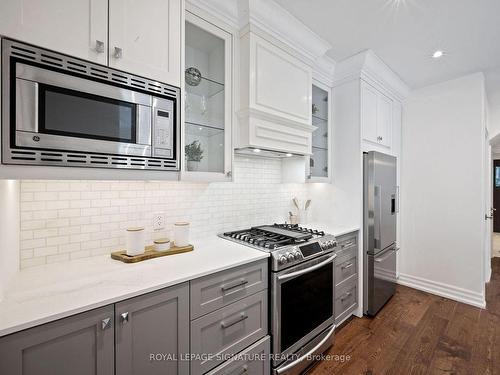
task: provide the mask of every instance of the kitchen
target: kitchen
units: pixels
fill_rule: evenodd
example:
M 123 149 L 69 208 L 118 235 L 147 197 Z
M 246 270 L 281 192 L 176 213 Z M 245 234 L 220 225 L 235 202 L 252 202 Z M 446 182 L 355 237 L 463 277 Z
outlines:
M 417 310 L 405 315 L 419 333 L 420 321 L 436 324 L 424 303 L 453 305 L 452 318 L 463 310 L 496 322 L 494 288 L 498 284 L 491 266 L 491 222 L 485 218 L 491 206 L 491 148 L 488 143 L 498 133 L 494 73 L 500 65 L 500 51 L 486 47 L 498 28 L 492 16 L 499 5 L 487 0 L 483 7 L 452 7 L 454 17 L 436 32 L 443 46 L 421 39 L 408 20 L 435 27 L 432 15 L 444 11 L 443 5 L 430 5 L 422 15 L 409 1 L 382 1 L 349 7 L 322 0 L 313 2 L 261 0 L 158 0 L 143 2 L 113 0 L 27 1 L 4 0 L 0 6 L 0 34 L 2 38 L 0 208 L 0 374 L 277 374 L 326 373 L 334 368 L 346 373 L 365 373 L 377 366 L 347 344 L 363 337 L 350 332 L 379 325 L 402 301 Z M 387 49 L 364 27 L 365 41 L 342 31 L 346 20 L 364 16 L 367 24 L 374 9 L 394 18 L 385 27 L 407 33 L 418 46 L 404 59 L 397 53 L 396 34 L 387 37 Z M 394 330 L 393 353 L 405 347 L 402 338 L 411 331 Z M 387 373 L 394 358 L 384 352 L 385 367 Z M 468 28 L 460 27 L 465 13 L 470 16 Z M 445 344 L 437 339 L 430 356 Z M 463 51 L 453 44 L 462 37 Z M 495 357 L 488 366 L 498 367 Z

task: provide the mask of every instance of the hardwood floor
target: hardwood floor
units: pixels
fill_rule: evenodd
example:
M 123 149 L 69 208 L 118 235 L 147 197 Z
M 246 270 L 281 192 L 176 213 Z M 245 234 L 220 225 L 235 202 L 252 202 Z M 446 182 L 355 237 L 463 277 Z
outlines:
M 308 375 L 358 374 L 375 375 L 438 374 L 465 374 L 469 375 L 500 374 L 500 258 L 492 258 L 492 278 L 486 289 L 487 309 L 481 309 L 399 285 L 395 295 L 375 318 L 354 318 L 336 333 L 335 345 L 325 354 L 350 356 L 350 360 L 326 360 L 319 363 L 309 371 Z

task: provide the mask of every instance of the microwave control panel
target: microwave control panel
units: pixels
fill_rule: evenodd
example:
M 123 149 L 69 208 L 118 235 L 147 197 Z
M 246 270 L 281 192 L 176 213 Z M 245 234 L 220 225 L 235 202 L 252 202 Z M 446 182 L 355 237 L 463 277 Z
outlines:
M 172 118 L 172 111 L 158 108 L 154 108 L 154 121 L 153 144 L 153 156 L 158 157 L 169 158 L 173 157 L 173 152 L 174 122 Z

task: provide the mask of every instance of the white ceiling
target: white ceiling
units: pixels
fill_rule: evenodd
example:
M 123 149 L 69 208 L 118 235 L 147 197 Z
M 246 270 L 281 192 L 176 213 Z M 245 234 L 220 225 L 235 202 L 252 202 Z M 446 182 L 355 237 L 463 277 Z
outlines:
M 500 0 L 275 0 L 281 5 L 315 32 L 331 44 L 333 48 L 327 53 L 337 62 L 365 49 L 371 49 L 380 57 L 412 88 L 417 88 L 440 82 L 474 72 L 490 70 L 500 66 Z M 430 57 L 436 49 L 443 49 L 446 54 L 443 58 L 436 60 Z M 488 87 L 496 89 L 497 84 Z

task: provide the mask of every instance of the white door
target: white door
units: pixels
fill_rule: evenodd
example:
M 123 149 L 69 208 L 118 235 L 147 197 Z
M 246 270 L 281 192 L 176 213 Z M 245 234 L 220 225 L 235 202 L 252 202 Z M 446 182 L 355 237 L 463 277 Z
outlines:
M 378 93 L 377 100 L 377 139 L 378 143 L 382 145 L 391 148 L 392 123 L 392 100 L 380 93 Z
M 108 0 L 0 0 L 0 34 L 9 37 L 45 48 L 102 64 L 107 64 L 107 46 Z
M 109 65 L 114 68 L 180 87 L 181 33 L 181 0 L 109 0 Z
M 377 108 L 378 94 L 376 90 L 368 85 L 362 82 L 361 89 L 361 110 L 362 132 L 363 139 L 374 143 L 378 143 L 377 136 L 378 138 L 377 129 Z

